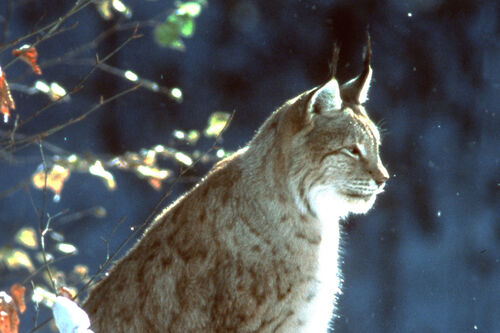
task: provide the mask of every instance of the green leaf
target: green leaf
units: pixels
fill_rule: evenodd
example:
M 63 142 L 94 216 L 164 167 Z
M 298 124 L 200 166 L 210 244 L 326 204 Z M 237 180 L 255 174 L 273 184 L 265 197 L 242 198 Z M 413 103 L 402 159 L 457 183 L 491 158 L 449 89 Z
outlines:
M 174 156 L 175 156 L 176 160 L 183 164 L 187 166 L 191 166 L 193 163 L 193 162 L 192 158 L 188 155 L 184 153 L 179 151 L 180 152 L 176 152 Z
M 193 20 L 191 19 L 190 19 L 186 21 L 182 27 L 180 33 L 185 37 L 190 37 L 194 34 L 195 24 Z
M 200 3 L 194 2 L 187 2 L 181 5 L 180 4 L 178 12 L 182 14 L 186 13 L 188 15 L 192 17 L 196 17 L 200 15 L 202 7 Z
M 184 42 L 180 39 L 179 39 L 175 41 L 170 45 L 168 46 L 176 50 L 183 51 L 185 50 L 185 46 Z
M 187 134 L 187 139 L 188 143 L 192 144 L 196 144 L 200 137 L 200 135 L 199 131 L 195 130 L 190 130 Z
M 35 230 L 32 228 L 28 227 L 24 227 L 19 230 L 14 237 L 15 241 L 23 245 L 28 248 L 35 249 L 38 247 L 38 243 Z
M 77 248 L 73 245 L 69 243 L 60 243 L 56 245 L 56 249 L 61 252 L 65 254 L 75 254 L 78 252 Z
M 227 123 L 230 117 L 230 113 L 220 112 L 214 112 L 209 118 L 207 127 L 205 130 L 205 136 L 210 137 L 214 137 L 219 135 L 226 126 Z
M 203 0 L 193 1 L 177 4 L 177 9 L 168 16 L 164 22 L 156 26 L 154 30 L 154 36 L 157 43 L 161 46 L 173 48 L 179 50 L 184 50 L 185 46 L 182 40 L 183 36 L 185 38 L 192 37 L 195 31 L 195 25 L 194 18 L 200 15 L 202 7 L 207 2 Z
M 168 47 L 173 45 L 178 39 L 179 38 L 178 33 L 175 28 L 171 27 L 173 26 L 167 22 L 168 23 L 161 24 L 156 26 L 154 30 L 154 32 L 155 40 L 162 46 L 166 46 Z

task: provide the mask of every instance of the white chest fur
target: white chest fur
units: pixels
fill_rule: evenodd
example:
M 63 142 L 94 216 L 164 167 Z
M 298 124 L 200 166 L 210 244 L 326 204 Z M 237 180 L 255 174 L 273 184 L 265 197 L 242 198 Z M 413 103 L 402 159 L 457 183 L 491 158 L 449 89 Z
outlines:
M 309 198 L 311 206 L 321 223 L 322 229 L 322 240 L 319 248 L 318 265 L 315 284 L 311 286 L 311 294 L 314 295 L 312 299 L 303 310 L 302 318 L 305 323 L 301 331 L 303 333 L 310 333 L 327 332 L 330 320 L 332 317 L 335 306 L 335 299 L 337 294 L 340 293 L 340 284 L 341 280 L 338 259 L 340 236 L 339 219 L 347 215 L 346 203 L 332 189 L 322 188 L 311 193 Z

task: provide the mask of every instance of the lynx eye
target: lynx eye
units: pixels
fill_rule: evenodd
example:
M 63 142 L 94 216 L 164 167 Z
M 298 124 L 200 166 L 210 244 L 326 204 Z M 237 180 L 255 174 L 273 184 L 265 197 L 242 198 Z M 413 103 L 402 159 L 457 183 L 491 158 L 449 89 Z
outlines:
M 353 158 L 358 159 L 361 157 L 362 157 L 362 153 L 358 145 L 354 145 L 352 146 L 346 147 L 341 150 L 347 155 Z

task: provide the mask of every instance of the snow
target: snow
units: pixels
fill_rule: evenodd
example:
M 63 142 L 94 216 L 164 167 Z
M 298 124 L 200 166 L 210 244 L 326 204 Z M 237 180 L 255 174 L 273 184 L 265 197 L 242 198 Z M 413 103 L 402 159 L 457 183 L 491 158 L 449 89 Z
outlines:
M 60 333 L 93 333 L 93 331 L 89 329 L 90 325 L 90 321 L 88 316 L 86 312 L 82 309 L 73 301 L 65 297 L 61 296 L 57 296 L 54 304 L 52 308 L 54 319 L 57 327 Z

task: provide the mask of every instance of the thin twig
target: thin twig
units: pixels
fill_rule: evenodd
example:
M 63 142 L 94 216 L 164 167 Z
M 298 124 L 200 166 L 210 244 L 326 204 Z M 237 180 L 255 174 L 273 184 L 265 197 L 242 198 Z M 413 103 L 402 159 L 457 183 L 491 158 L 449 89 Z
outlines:
M 16 146 L 15 149 L 21 149 L 28 145 L 29 145 L 38 140 L 41 140 L 71 125 L 81 121 L 94 112 L 99 109 L 103 106 L 133 91 L 140 87 L 140 85 L 136 85 L 119 93 L 105 100 L 100 101 L 87 111 L 81 115 L 75 118 L 70 119 L 61 124 L 55 126 L 48 130 L 27 137 L 15 143 Z
M 87 0 L 82 3 L 81 4 L 82 0 L 77 0 L 73 6 L 65 15 L 50 23 L 34 31 L 12 41 L 7 43 L 2 47 L 0 47 L 0 54 L 6 49 L 11 47 L 23 41 L 41 33 L 47 30 L 50 32 L 48 33 L 44 35 L 41 39 L 32 44 L 35 46 L 45 40 L 52 37 L 51 32 L 54 32 L 54 27 L 58 27 L 69 18 L 88 6 L 95 1 L 93 0 Z M 4 69 L 11 65 L 10 63 L 4 67 Z
M 54 292 L 56 292 L 56 288 L 54 280 L 49 266 L 45 249 L 45 235 L 48 230 L 50 222 L 50 217 L 44 226 L 46 208 L 47 186 L 47 182 L 48 174 L 47 165 L 42 145 L 41 146 L 41 142 L 39 145 L 42 163 L 44 175 L 44 185 L 42 191 L 42 203 L 41 212 L 39 218 L 39 237 L 41 246 L 43 262 L 44 266 L 46 266 L 46 270 L 50 280 L 50 282 Z
M 72 257 L 76 254 L 72 253 L 68 253 L 70 254 L 65 254 L 60 257 L 47 261 L 47 263 L 44 263 L 34 271 L 30 273 L 30 275 L 25 278 L 20 284 L 24 285 L 30 281 L 31 281 L 41 272 L 45 269 L 51 267 L 49 266 L 65 259 Z
M 97 60 L 95 64 L 88 72 L 70 91 L 67 95 L 72 95 L 81 89 L 88 78 L 95 70 L 98 66 L 106 61 L 123 48 L 130 42 L 135 39 L 141 37 L 137 33 L 137 27 L 131 36 L 126 40 L 119 46 L 112 51 L 101 60 Z M 26 124 L 37 117 L 43 112 L 55 105 L 62 102 L 63 98 L 48 104 L 34 113 L 17 124 L 16 129 Z M 33 137 L 45 138 L 49 135 L 53 134 L 50 129 Z M 13 150 L 16 143 L 10 142 L 6 145 Z M 3 138 L 0 142 L 1 144 L 6 141 Z M 60 130 L 60 128 L 56 130 L 55 129 L 54 133 Z M 9 133 L 6 137 L 11 137 Z M 73 123 L 71 121 L 68 125 Z

